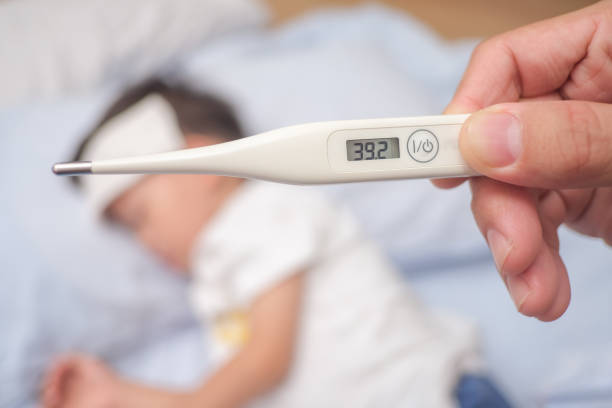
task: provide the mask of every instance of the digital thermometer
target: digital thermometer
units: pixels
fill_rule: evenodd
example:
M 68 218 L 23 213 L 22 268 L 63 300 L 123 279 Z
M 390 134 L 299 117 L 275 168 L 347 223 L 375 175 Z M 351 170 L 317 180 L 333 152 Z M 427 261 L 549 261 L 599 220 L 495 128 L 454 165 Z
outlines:
M 461 127 L 468 115 L 442 115 L 420 117 L 322 122 L 286 127 L 249 137 L 209 146 L 141 156 L 85 162 L 58 163 L 53 166 L 54 173 L 67 175 L 84 174 L 200 173 L 259 179 L 290 184 L 319 184 L 398 179 L 472 176 L 477 174 L 463 161 L 458 146 L 458 139 Z

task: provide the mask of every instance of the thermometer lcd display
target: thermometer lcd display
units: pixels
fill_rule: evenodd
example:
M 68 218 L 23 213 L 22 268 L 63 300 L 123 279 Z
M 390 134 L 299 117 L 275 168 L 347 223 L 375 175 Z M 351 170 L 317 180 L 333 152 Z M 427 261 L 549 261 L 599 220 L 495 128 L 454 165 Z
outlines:
M 380 138 L 378 139 L 369 139 L 347 140 L 347 157 L 348 161 L 374 160 L 399 158 L 399 138 Z

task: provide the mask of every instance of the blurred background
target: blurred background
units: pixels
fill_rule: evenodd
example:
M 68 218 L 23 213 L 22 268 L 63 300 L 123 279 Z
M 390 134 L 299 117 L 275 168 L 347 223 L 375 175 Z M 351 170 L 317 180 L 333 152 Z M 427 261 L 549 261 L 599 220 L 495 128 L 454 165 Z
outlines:
M 443 37 L 449 39 L 468 37 L 485 37 L 501 33 L 523 25 L 569 12 L 597 2 L 593 0 L 540 0 L 536 1 L 524 0 L 513 1 L 495 0 L 465 0 L 461 1 L 445 0 L 426 1 L 408 0 L 381 0 L 380 3 L 410 14 L 433 29 Z M 354 6 L 366 2 L 359 0 L 295 0 L 291 1 L 273 0 L 266 0 L 274 12 L 274 22 L 278 24 L 289 20 L 314 9 L 333 6 Z
M 68 182 L 51 175 L 51 163 L 69 159 L 79 140 L 123 88 L 153 74 L 221 95 L 234 106 L 248 134 L 306 121 L 431 114 L 440 113 L 451 97 L 474 47 L 481 39 L 521 25 L 584 7 L 593 1 L 579 0 L 456 1 L 446 0 L 415 1 L 233 0 L 135 0 L 131 1 L 23 0 L 0 2 L 0 254 L 0 407 L 34 407 L 40 379 L 51 359 L 60 352 L 79 350 L 101 356 L 126 376 L 153 384 L 184 387 L 196 383 L 207 366 L 199 327 L 187 305 L 184 280 L 169 274 L 126 236 L 93 220 Z M 609 318 L 612 251 L 599 242 L 562 230 L 562 250 L 574 289 L 571 307 L 558 322 L 544 323 L 517 315 L 472 219 L 467 188 L 439 192 L 424 180 L 318 187 L 332 198 L 350 206 L 370 236 L 382 247 L 428 306 L 468 316 L 480 329 L 483 353 L 491 376 L 517 407 L 579 407 L 612 406 L 612 324 Z

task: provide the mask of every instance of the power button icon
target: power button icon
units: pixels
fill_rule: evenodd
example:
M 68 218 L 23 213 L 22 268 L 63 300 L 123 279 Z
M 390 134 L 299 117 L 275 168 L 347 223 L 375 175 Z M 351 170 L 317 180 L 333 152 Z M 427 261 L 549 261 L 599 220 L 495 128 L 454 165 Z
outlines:
M 420 163 L 426 163 L 432 161 L 437 156 L 439 148 L 438 140 L 434 133 L 425 129 L 420 129 L 413 132 L 408 139 L 407 148 L 409 154 L 411 158 Z

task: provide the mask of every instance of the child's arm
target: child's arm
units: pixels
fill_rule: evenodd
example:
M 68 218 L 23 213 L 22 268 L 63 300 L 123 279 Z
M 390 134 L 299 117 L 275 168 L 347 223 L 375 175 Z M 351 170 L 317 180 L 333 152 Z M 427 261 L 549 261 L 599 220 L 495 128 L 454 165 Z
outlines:
M 250 311 L 251 336 L 249 341 L 238 354 L 194 394 L 200 406 L 231 407 L 243 405 L 254 398 L 272 389 L 283 381 L 290 368 L 293 355 L 295 338 L 299 323 L 299 312 L 303 287 L 303 273 L 298 273 L 265 293 L 255 302 Z
M 198 389 L 188 393 L 174 393 L 132 383 L 117 378 L 99 363 L 85 357 L 72 357 L 72 362 L 51 371 L 48 377 L 43 400 L 45 407 L 58 407 L 92 405 L 103 407 L 157 408 L 174 407 L 236 407 L 241 406 L 272 389 L 283 381 L 290 367 L 294 349 L 295 338 L 299 322 L 299 313 L 303 283 L 303 273 L 298 273 L 263 294 L 253 305 L 250 311 L 251 336 L 248 342 L 227 365 L 222 368 Z

